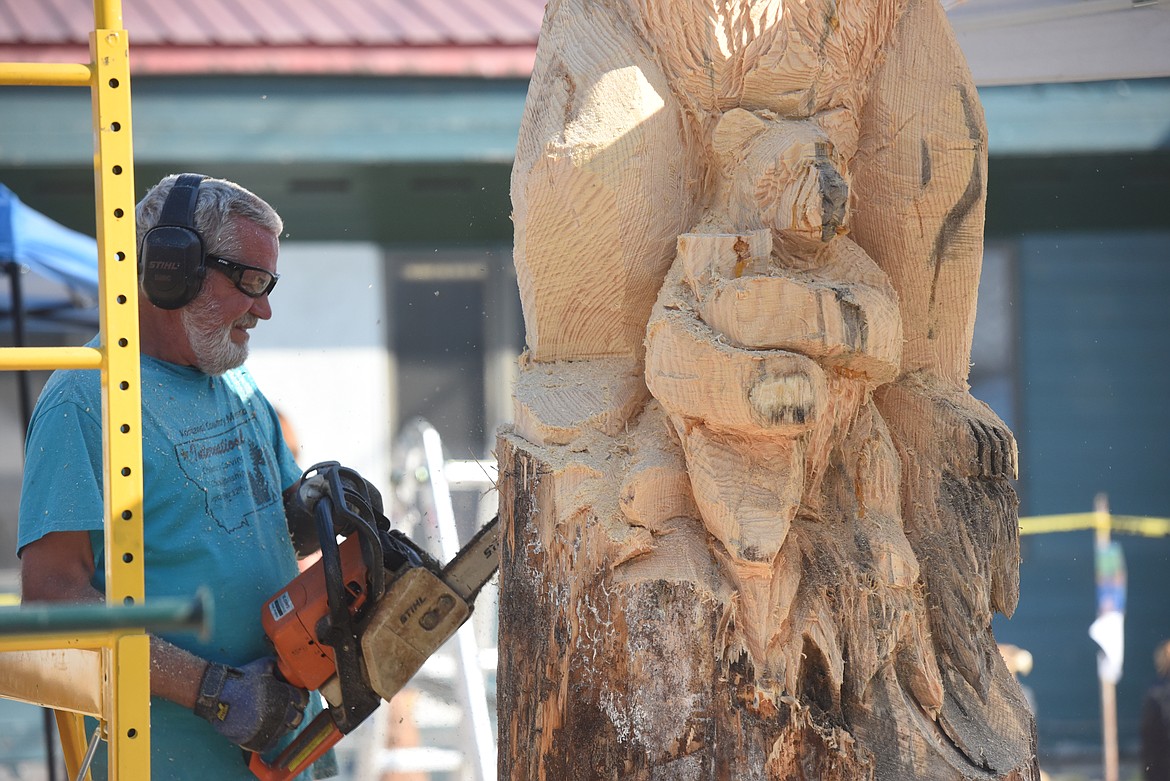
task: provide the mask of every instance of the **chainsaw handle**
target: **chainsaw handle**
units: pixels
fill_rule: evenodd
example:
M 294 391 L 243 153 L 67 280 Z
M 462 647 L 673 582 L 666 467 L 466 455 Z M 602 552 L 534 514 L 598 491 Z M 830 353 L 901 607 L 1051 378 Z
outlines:
M 324 709 L 270 764 L 265 762 L 260 753 L 252 753 L 249 763 L 249 769 L 261 781 L 286 781 L 293 778 L 307 769 L 330 749 L 340 741 L 343 735 L 333 720 L 330 711 Z
M 347 536 L 355 532 L 358 536 L 367 570 L 369 593 L 370 600 L 377 600 L 385 591 L 385 578 L 382 547 L 374 511 L 365 488 L 366 482 L 356 471 L 342 466 L 336 462 L 325 462 L 312 468 L 324 476 L 332 503 L 332 513 L 327 528 L 322 524 L 318 514 L 318 530 L 323 556 L 327 537 L 333 539 L 339 521 L 344 520 L 349 531 L 344 532 Z M 353 489 L 347 490 L 346 478 Z M 318 513 L 323 509 L 318 503 Z
M 318 630 L 319 642 L 332 647 L 337 676 L 340 686 L 341 699 L 334 711 L 332 722 L 343 735 L 350 732 L 379 705 L 380 698 L 361 683 L 362 673 L 358 631 L 346 598 L 344 574 L 339 547 L 335 537 L 334 512 L 347 513 L 337 468 L 327 474 L 334 486 L 334 497 L 342 497 L 337 503 L 322 501 L 317 504 L 315 511 L 321 546 L 321 560 L 328 610 L 328 629 Z M 370 558 L 374 561 L 373 569 L 368 570 L 368 600 L 375 600 L 383 595 L 385 574 L 382 564 L 382 547 L 375 531 L 362 523 L 357 524 L 359 541 L 369 569 Z

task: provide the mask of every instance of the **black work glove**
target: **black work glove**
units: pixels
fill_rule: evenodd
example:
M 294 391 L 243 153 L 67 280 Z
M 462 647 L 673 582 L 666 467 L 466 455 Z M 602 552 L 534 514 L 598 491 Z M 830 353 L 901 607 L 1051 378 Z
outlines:
M 308 692 L 280 681 L 275 674 L 275 658 L 265 657 L 238 668 L 211 662 L 204 674 L 194 710 L 195 714 L 209 721 L 218 732 L 230 741 L 250 751 L 263 752 L 273 747 L 280 738 L 301 723 L 309 698 Z
M 305 557 L 321 549 L 315 514 L 316 505 L 329 493 L 327 478 L 320 463 L 306 471 L 296 491 L 285 496 L 285 513 L 293 546 L 299 557 Z M 382 496 L 374 485 L 352 470 L 342 469 L 341 482 L 348 510 L 363 517 L 372 527 L 377 527 L 384 511 Z M 353 524 L 344 512 L 335 511 L 333 518 L 335 532 L 347 536 L 354 532 Z
M 379 491 L 372 483 L 354 472 L 350 471 L 342 475 L 342 484 L 347 493 L 351 493 L 361 497 L 363 491 L 368 495 L 370 508 L 376 513 L 380 515 L 384 512 L 383 500 Z M 326 493 L 327 478 L 319 473 L 302 481 L 297 494 L 297 499 L 307 512 L 312 513 L 317 503 Z M 361 481 L 360 486 L 357 480 Z
M 344 469 L 341 473 L 341 482 L 345 495 L 344 499 L 350 511 L 363 517 L 373 526 L 377 526 L 377 517 L 384 515 L 384 507 L 381 494 L 375 486 L 352 470 Z M 296 512 L 301 513 L 309 520 L 310 528 L 315 529 L 314 511 L 317 504 L 328 492 L 328 481 L 325 475 L 320 472 L 302 480 L 293 502 Z M 349 536 L 354 530 L 341 513 L 334 512 L 335 530 L 340 534 Z

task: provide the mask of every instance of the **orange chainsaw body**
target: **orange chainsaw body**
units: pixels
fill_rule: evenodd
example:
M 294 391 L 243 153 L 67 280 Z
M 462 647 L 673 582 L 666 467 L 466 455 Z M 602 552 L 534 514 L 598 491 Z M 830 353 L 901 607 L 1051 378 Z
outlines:
M 329 610 L 323 563 L 319 559 L 267 602 L 262 612 L 263 629 L 275 648 L 280 673 L 290 684 L 306 690 L 316 690 L 337 673 L 333 648 L 320 642 L 319 629 L 328 618 Z M 345 595 L 351 615 L 361 609 L 367 599 L 367 571 L 357 536 L 349 536 L 339 546 Z

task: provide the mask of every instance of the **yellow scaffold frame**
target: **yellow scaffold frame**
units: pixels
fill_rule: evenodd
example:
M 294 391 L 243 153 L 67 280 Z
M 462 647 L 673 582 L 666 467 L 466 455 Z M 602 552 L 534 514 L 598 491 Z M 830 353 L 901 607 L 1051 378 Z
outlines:
M 0 369 L 17 370 L 65 368 L 100 370 L 102 388 L 106 605 L 139 605 L 144 601 L 142 490 L 141 408 L 133 168 L 128 37 L 123 26 L 121 0 L 94 0 L 94 27 L 90 37 L 90 63 L 0 63 L 0 85 L 89 87 L 92 98 L 97 241 L 99 260 L 100 347 L 0 348 Z M 67 767 L 73 779 L 82 765 L 86 744 L 82 720 L 84 715 L 96 716 L 109 743 L 109 778 L 128 780 L 150 779 L 149 670 L 149 640 L 144 628 L 137 628 L 0 637 L 0 696 L 55 708 Z

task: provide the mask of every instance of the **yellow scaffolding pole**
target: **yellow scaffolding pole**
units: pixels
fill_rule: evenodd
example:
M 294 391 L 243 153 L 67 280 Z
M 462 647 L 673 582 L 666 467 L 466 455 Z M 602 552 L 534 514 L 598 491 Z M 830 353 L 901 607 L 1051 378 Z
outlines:
M 123 27 L 121 0 L 94 0 L 94 27 L 90 37 L 89 64 L 0 63 L 0 84 L 89 87 L 92 99 L 95 193 L 99 278 L 100 333 L 99 348 L 6 348 L 0 351 L 0 369 L 20 370 L 58 368 L 101 370 L 103 435 L 104 525 L 106 557 L 106 600 L 108 605 L 137 605 L 144 601 L 141 417 L 135 222 L 128 35 Z M 97 716 L 110 746 L 108 764 L 110 779 L 136 780 L 150 778 L 149 671 L 149 637 L 141 627 L 105 633 L 6 637 L 0 655 L 0 687 L 20 689 L 35 674 L 61 686 L 39 688 L 30 700 L 56 709 L 70 776 L 76 776 L 85 747 L 78 713 Z

